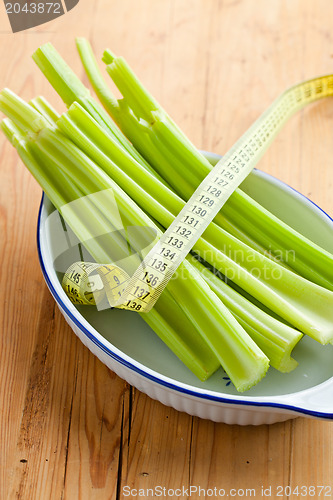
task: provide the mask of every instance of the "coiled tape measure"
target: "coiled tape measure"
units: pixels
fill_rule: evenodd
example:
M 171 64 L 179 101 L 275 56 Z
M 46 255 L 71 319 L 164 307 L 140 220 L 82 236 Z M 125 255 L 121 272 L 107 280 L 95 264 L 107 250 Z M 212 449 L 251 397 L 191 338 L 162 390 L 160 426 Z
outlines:
M 275 100 L 272 104 L 222 158 L 204 179 L 172 223 L 149 252 L 131 277 L 118 266 L 81 262 L 77 262 L 70 266 L 64 276 L 62 285 L 72 302 L 78 304 L 96 304 L 106 296 L 110 306 L 140 312 L 149 312 L 165 288 L 172 276 L 200 237 L 234 191 L 252 170 L 282 127 L 291 116 L 306 105 L 325 97 L 333 96 L 333 75 L 328 75 L 303 82 L 288 89 Z M 97 286 L 96 275 L 103 284 L 102 288 Z

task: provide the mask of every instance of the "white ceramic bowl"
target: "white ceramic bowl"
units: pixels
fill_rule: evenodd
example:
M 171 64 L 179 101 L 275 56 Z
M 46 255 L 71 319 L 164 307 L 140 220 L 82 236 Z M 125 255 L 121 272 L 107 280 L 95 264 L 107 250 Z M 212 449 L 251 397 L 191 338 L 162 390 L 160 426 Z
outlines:
M 46 221 L 54 209 L 46 196 L 42 200 L 38 222 L 38 248 L 41 267 L 47 284 L 65 319 L 84 344 L 108 367 L 132 385 L 164 404 L 196 416 L 230 424 L 251 425 L 268 424 L 301 416 L 329 419 L 333 419 L 333 346 L 322 346 L 305 336 L 294 350 L 292 355 L 299 361 L 299 365 L 291 374 L 282 374 L 271 368 L 265 378 L 255 387 L 243 394 L 238 394 L 221 368 L 207 382 L 200 382 L 172 353 L 136 313 L 112 309 L 98 312 L 94 307 L 85 306 L 75 307 L 67 297 L 62 288 L 53 263 L 59 239 Z M 282 219 L 328 250 L 333 252 L 333 220 L 312 202 L 282 182 L 256 169 L 241 186 L 244 190 Z M 206 153 L 213 164 L 220 157 Z M 73 262 L 68 255 L 68 266 Z

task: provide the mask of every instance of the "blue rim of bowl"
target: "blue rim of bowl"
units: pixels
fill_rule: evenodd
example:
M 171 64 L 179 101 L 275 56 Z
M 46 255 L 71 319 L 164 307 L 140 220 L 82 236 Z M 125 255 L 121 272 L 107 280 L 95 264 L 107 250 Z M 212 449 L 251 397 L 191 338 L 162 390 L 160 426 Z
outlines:
M 43 193 L 39 209 L 37 225 L 37 247 L 39 260 L 42 272 L 47 285 L 50 291 L 58 305 L 69 317 L 74 324 L 98 347 L 106 354 L 122 365 L 151 381 L 168 389 L 204 400 L 212 401 L 220 403 L 250 407 L 253 406 L 259 407 L 274 408 L 299 413 L 300 415 L 306 415 L 318 418 L 332 420 L 333 418 L 333 413 L 326 413 L 318 411 L 310 410 L 291 405 L 266 401 L 255 401 L 234 399 L 233 397 L 221 397 L 210 394 L 193 391 L 193 390 L 178 386 L 172 382 L 168 382 L 146 372 L 123 358 L 101 343 L 80 321 L 69 309 L 57 292 L 46 270 L 42 256 L 40 240 L 41 220 L 41 216 L 43 207 L 44 193 Z M 293 191 L 313 205 L 329 219 L 333 222 L 333 219 L 321 208 L 308 198 L 287 184 L 273 176 L 262 171 L 258 170 L 264 177 L 273 178 L 275 182 L 284 186 Z M 81 313 L 77 312 L 78 316 Z

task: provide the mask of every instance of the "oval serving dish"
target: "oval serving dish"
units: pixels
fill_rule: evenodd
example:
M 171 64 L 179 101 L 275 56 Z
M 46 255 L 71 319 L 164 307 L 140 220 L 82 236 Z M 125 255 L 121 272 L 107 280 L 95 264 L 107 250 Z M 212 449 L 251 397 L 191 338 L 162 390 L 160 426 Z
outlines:
M 47 222 L 54 208 L 44 195 L 41 203 L 37 231 L 38 249 L 41 267 L 46 282 L 60 310 L 75 333 L 81 340 L 102 362 L 123 379 L 151 397 L 178 410 L 200 417 L 230 424 L 249 425 L 268 424 L 302 416 L 327 419 L 333 419 L 333 346 L 322 346 L 308 337 L 304 337 L 293 351 L 293 356 L 300 365 L 290 374 L 282 374 L 271 367 L 266 376 L 259 384 L 243 394 L 237 392 L 221 367 L 207 382 L 200 382 L 177 358 L 137 314 L 116 309 L 99 311 L 94 307 L 85 306 L 75 307 L 70 301 L 61 287 L 60 274 L 56 272 L 54 264 L 59 237 Z M 329 251 L 333 253 L 333 220 L 311 201 L 284 183 L 258 170 L 254 170 L 242 184 L 242 189 L 287 223 Z M 209 160 L 214 164 L 221 157 L 205 152 Z M 73 262 L 68 254 L 68 266 Z M 63 231 L 59 225 L 57 231 Z

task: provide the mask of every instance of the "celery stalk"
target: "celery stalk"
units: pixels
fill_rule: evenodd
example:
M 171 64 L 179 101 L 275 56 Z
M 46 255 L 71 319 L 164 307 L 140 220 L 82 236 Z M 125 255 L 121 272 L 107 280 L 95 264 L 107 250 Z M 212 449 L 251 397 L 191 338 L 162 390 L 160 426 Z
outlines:
M 113 108 L 115 113 L 119 113 L 119 105 L 117 99 L 110 94 L 109 89 L 104 80 L 101 76 L 99 68 L 95 57 L 91 47 L 89 43 L 87 43 L 86 39 L 81 37 L 76 37 L 76 45 L 79 52 L 84 57 L 85 63 L 84 62 L 85 68 L 92 68 L 92 72 L 95 76 L 94 85 L 98 90 L 99 95 L 103 95 L 104 96 L 103 100 L 108 100 L 108 107 Z
M 191 264 L 196 267 L 212 289 L 219 297 L 233 314 L 239 322 L 268 357 L 271 365 L 278 370 L 284 372 L 288 372 L 294 369 L 298 363 L 290 357 L 292 350 L 302 337 L 302 333 L 277 320 L 257 307 L 229 286 L 195 258 L 194 256 L 191 260 Z

